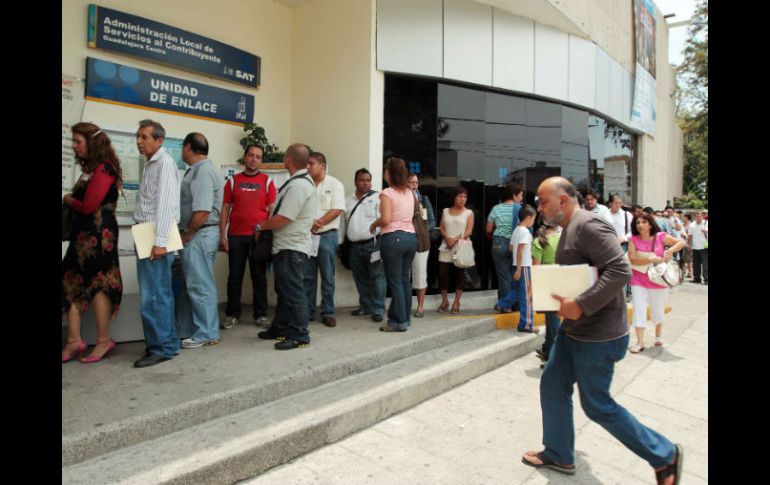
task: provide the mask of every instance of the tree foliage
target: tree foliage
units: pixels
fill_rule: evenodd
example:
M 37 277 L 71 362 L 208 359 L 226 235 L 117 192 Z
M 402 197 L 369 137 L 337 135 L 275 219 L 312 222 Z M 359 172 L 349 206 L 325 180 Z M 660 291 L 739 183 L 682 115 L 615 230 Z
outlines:
M 684 61 L 678 69 L 678 86 L 677 121 L 683 132 L 684 150 L 684 164 L 683 191 L 687 194 L 685 198 L 689 200 L 695 198 L 702 200 L 708 207 L 708 0 L 700 0 L 697 6 L 688 32 L 689 36 L 684 52 Z

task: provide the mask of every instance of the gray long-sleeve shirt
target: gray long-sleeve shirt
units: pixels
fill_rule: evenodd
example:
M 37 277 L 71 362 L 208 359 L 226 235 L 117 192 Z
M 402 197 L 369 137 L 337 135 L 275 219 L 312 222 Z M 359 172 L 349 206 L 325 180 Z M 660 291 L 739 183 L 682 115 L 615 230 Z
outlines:
M 563 231 L 556 251 L 556 263 L 562 265 L 590 264 L 598 269 L 598 281 L 590 288 L 576 298 L 577 302 L 584 314 L 576 320 L 564 319 L 562 323 L 565 333 L 576 340 L 587 341 L 611 341 L 629 334 L 627 319 L 627 307 L 624 294 L 624 286 L 630 281 L 632 274 L 630 265 L 625 258 L 622 248 L 617 241 L 617 236 L 613 227 L 601 217 L 581 209 L 576 209 L 567 226 Z

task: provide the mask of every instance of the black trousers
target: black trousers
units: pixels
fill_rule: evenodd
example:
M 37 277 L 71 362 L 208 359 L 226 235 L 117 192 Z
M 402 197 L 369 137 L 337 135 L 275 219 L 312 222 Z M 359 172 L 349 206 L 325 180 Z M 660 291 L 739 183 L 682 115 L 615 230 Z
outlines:
M 702 266 L 702 270 L 703 280 L 708 283 L 708 249 L 697 250 L 693 249 L 693 270 L 694 282 L 701 282 L 701 264 Z
M 227 284 L 227 297 L 226 316 L 241 317 L 241 304 L 242 286 L 246 262 L 248 260 L 253 290 L 252 300 L 253 308 L 253 315 L 255 319 L 267 315 L 267 280 L 266 273 L 269 260 L 260 256 L 265 253 L 263 246 L 270 245 L 270 241 L 261 240 L 255 244 L 253 236 L 228 236 L 229 250 L 228 254 L 229 264 L 229 272 Z M 269 254 L 269 247 L 266 252 Z

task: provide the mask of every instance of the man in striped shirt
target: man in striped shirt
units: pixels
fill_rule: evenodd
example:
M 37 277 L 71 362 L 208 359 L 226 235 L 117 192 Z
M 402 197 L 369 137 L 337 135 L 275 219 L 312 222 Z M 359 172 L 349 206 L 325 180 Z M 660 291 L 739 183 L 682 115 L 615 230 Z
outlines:
M 168 254 L 166 248 L 171 228 L 180 218 L 180 185 L 179 174 L 174 159 L 162 146 L 165 139 L 165 130 L 160 124 L 151 120 L 144 120 L 139 123 L 136 140 L 139 153 L 147 158 L 133 215 L 134 222 L 139 223 L 154 221 L 156 225 L 156 239 L 149 258 L 137 260 L 137 275 L 140 294 L 140 309 L 146 347 L 145 355 L 134 363 L 137 368 L 152 366 L 170 359 L 178 354 L 180 345 L 175 326 L 175 312 L 171 268 L 176 253 Z

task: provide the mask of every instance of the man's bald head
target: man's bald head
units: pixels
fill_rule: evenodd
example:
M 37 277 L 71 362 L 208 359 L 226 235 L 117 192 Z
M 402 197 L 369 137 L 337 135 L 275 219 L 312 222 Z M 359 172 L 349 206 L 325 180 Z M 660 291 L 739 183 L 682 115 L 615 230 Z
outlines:
M 550 177 L 542 182 L 538 190 L 538 195 L 541 190 L 545 190 L 557 197 L 563 194 L 565 194 L 571 199 L 577 202 L 577 191 L 572 183 L 564 177 Z
M 538 188 L 537 194 L 539 202 L 538 211 L 542 214 L 543 220 L 547 223 L 564 227 L 571 217 L 572 213 L 577 206 L 577 192 L 573 184 L 568 180 L 562 177 L 551 177 L 542 182 Z
M 303 169 L 307 167 L 310 152 L 306 145 L 299 143 L 294 143 L 287 148 L 286 155 L 288 162 L 296 169 Z

